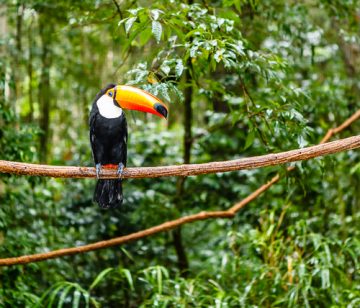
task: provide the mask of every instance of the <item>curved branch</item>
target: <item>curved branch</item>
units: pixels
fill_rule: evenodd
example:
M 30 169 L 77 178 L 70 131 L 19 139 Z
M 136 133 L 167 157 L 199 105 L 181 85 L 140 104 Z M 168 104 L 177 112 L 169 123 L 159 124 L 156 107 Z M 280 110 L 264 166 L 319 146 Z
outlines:
M 288 163 L 336 153 L 347 150 L 358 148 L 360 147 L 360 135 L 332 142 L 294 150 L 278 153 L 226 161 L 214 162 L 198 164 L 190 164 L 154 167 L 126 168 L 123 174 L 123 178 L 150 178 L 176 176 L 188 176 L 213 173 L 235 171 L 247 169 L 251 169 Z M 0 160 L 0 172 L 21 175 L 40 176 L 64 178 L 92 178 L 96 176 L 95 168 L 89 167 L 63 166 L 54 166 L 24 163 Z M 116 169 L 103 169 L 101 178 L 118 178 Z
M 0 266 L 5 266 L 31 263 L 64 256 L 77 254 L 86 252 L 105 248 L 122 244 L 175 228 L 184 224 L 200 220 L 204 220 L 214 218 L 231 218 L 240 210 L 268 189 L 280 179 L 280 175 L 277 174 L 267 183 L 263 185 L 244 199 L 234 205 L 229 209 L 225 211 L 202 212 L 195 214 L 179 218 L 138 232 L 112 239 L 82 246 L 61 249 L 43 253 L 0 259 Z M 360 110 L 359 110 L 354 114 L 341 125 L 334 129 L 330 129 L 320 143 L 325 143 L 334 135 L 345 129 L 360 118 Z M 290 171 L 296 168 L 292 166 L 287 169 Z
M 360 118 L 360 109 L 347 119 L 339 126 L 335 128 L 329 129 L 325 136 L 323 138 L 320 142 L 320 144 L 322 144 L 328 141 L 333 135 L 338 133 L 345 129 Z
M 235 215 L 226 211 L 215 211 L 213 212 L 202 212 L 192 215 L 187 216 L 152 227 L 148 229 L 136 232 L 131 234 L 108 240 L 98 242 L 78 247 L 66 248 L 39 254 L 10 258 L 0 259 L 0 266 L 19 264 L 25 264 L 35 262 L 67 255 L 71 255 L 101 249 L 118 245 L 133 241 L 142 238 L 161 232 L 173 229 L 181 225 L 195 221 L 208 219 L 211 218 L 230 218 Z

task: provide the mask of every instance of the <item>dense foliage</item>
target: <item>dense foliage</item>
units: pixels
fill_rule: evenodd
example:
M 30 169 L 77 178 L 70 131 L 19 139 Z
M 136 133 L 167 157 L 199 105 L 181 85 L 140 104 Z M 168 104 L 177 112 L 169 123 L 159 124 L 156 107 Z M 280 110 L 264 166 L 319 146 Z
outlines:
M 358 0 L 337 1 L 311 0 L 301 1 L 237 0 L 187 2 L 165 1 L 75 1 L 1 0 L 0 8 L 0 159 L 64 165 L 92 165 L 88 134 L 88 114 L 93 98 L 100 88 L 111 82 L 136 85 L 161 97 L 171 107 L 168 123 L 140 113 L 128 113 L 129 135 L 128 166 L 147 166 L 223 160 L 282 151 L 318 143 L 327 131 L 341 123 L 360 107 L 360 4 Z M 131 233 L 182 216 L 200 211 L 225 209 L 245 197 L 277 173 L 282 174 L 282 180 L 242 210 L 234 219 L 197 222 L 178 229 L 118 247 L 26 265 L 0 268 L 0 307 L 62 306 L 119 307 L 360 307 L 360 172 L 359 151 L 348 152 L 298 163 L 295 171 L 287 173 L 284 166 L 179 179 L 172 178 L 129 180 L 124 184 L 125 200 L 122 208 L 109 211 L 100 210 L 92 201 L 95 180 L 72 180 L 1 175 L 0 180 L 0 257 L 9 257 L 80 245 Z M 358 134 L 360 124 L 355 122 L 341 137 Z

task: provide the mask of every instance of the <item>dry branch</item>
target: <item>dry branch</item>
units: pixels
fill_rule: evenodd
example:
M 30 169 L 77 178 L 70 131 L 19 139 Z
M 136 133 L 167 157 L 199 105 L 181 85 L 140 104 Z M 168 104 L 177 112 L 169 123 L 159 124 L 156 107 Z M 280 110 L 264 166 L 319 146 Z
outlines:
M 25 264 L 35 262 L 67 255 L 71 255 L 100 249 L 115 246 L 136 240 L 161 232 L 173 229 L 181 225 L 195 221 L 208 219 L 211 218 L 230 218 L 235 215 L 226 211 L 215 211 L 213 212 L 202 212 L 192 215 L 187 216 L 152 227 L 148 229 L 136 232 L 131 234 L 108 240 L 98 242 L 78 247 L 66 248 L 39 254 L 17 257 L 0 259 L 0 266 L 19 264 Z
M 259 196 L 268 189 L 280 179 L 279 174 L 272 178 L 269 182 L 263 185 L 244 199 L 225 211 L 202 212 L 195 214 L 179 218 L 175 220 L 166 222 L 162 224 L 135 233 L 104 241 L 102 241 L 78 247 L 66 248 L 48 252 L 24 256 L 0 259 L 0 266 L 5 266 L 31 263 L 59 257 L 92 251 L 122 244 L 175 228 L 184 224 L 200 220 L 204 220 L 214 218 L 231 218 L 241 209 Z M 334 135 L 345 129 L 360 118 L 360 110 L 355 113 L 341 125 L 334 129 L 330 129 L 320 143 L 322 144 L 326 142 Z M 294 167 L 288 167 L 289 172 L 294 169 Z M 342 141 L 347 140 L 350 138 L 339 140 Z M 328 144 L 335 144 L 333 142 Z
M 360 135 L 336 141 L 304 148 L 278 153 L 226 161 L 214 162 L 199 164 L 189 164 L 168 166 L 154 167 L 126 168 L 123 174 L 123 178 L 149 178 L 175 176 L 188 176 L 195 175 L 251 169 L 294 162 L 335 153 L 360 147 Z M 65 178 L 89 178 L 96 176 L 95 168 L 89 167 L 61 166 L 54 166 L 24 163 L 0 160 L 0 172 L 21 175 L 41 176 Z M 117 178 L 116 169 L 103 169 L 101 178 Z

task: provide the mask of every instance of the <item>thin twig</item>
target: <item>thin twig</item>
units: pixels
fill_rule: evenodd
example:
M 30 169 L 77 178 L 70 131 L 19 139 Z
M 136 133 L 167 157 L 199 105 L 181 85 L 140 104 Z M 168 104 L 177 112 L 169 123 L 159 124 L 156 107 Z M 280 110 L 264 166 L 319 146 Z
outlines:
M 263 185 L 247 197 L 240 202 L 236 204 L 226 211 L 221 211 L 203 212 L 183 217 L 137 232 L 127 235 L 78 247 L 65 248 L 44 253 L 8 258 L 0 259 L 0 266 L 6 266 L 31 263 L 64 256 L 77 254 L 119 245 L 162 232 L 173 229 L 181 225 L 196 221 L 217 218 L 232 218 L 241 209 L 259 196 L 268 189 L 280 179 L 280 175 L 278 174 L 272 178 L 269 182 Z M 321 143 L 328 141 L 331 136 L 338 133 L 346 128 L 358 119 L 360 118 L 360 110 L 338 127 L 329 131 L 321 141 Z M 288 167 L 289 172 L 294 169 L 294 167 Z
M 116 0 L 112 0 L 114 4 L 115 5 L 121 21 L 122 19 L 123 21 L 123 15 L 119 5 Z
M 331 129 L 330 128 L 324 137 L 320 142 L 320 144 L 322 144 L 326 142 L 335 134 L 336 134 L 345 129 L 349 126 L 354 122 L 360 118 L 360 109 L 356 112 L 339 126 L 335 128 Z

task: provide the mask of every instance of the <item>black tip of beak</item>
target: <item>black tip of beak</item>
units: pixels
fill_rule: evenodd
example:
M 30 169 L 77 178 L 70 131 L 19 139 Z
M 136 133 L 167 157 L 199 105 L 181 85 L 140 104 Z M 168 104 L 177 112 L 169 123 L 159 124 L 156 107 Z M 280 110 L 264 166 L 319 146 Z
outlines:
M 167 119 L 168 113 L 167 109 L 162 105 L 158 103 L 157 102 L 154 106 L 154 109 L 166 119 Z

